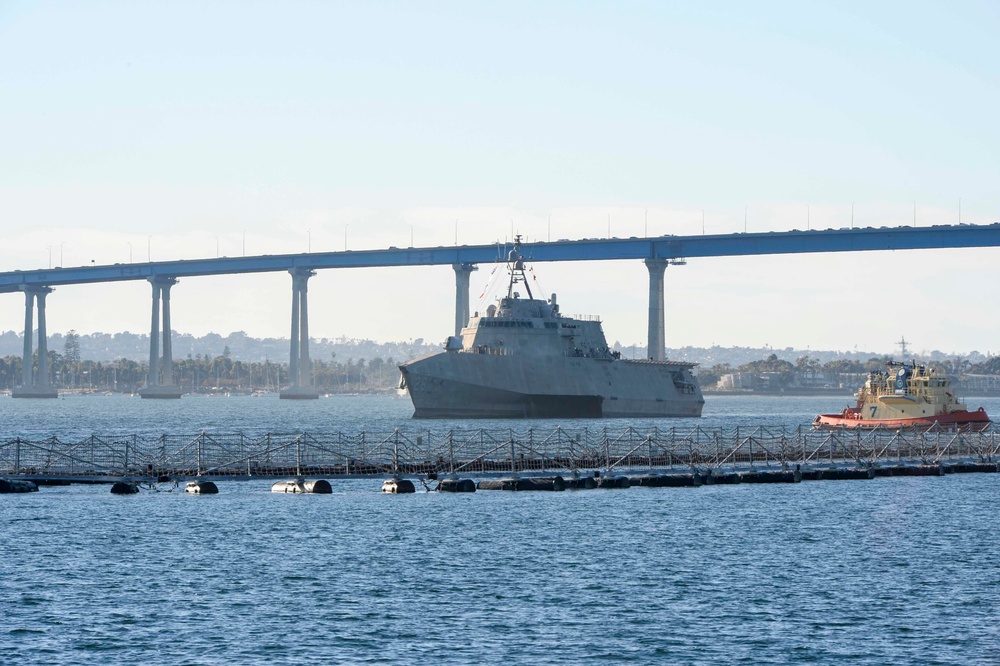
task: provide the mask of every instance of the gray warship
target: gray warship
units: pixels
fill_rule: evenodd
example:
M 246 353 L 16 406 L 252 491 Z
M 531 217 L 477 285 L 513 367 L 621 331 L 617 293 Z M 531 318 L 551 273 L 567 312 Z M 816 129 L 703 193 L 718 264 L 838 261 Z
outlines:
M 547 300 L 536 299 L 532 293 L 518 236 L 506 262 L 510 277 L 506 296 L 488 307 L 483 317 L 476 311 L 460 335 L 449 337 L 444 349 L 401 364 L 401 387 L 407 389 L 414 406 L 414 418 L 505 418 L 700 417 L 705 400 L 691 370 L 696 364 L 678 362 L 622 359 L 620 354 L 609 349 L 599 318 L 593 317 L 570 318 L 560 313 L 555 293 Z

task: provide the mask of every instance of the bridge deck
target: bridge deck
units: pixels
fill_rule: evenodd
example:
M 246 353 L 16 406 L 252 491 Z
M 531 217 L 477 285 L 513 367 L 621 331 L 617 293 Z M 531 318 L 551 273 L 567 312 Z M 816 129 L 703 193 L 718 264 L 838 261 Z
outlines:
M 595 260 L 660 259 L 776 254 L 946 248 L 1000 247 L 1000 222 L 989 225 L 943 225 L 928 227 L 866 228 L 690 236 L 667 236 L 647 238 L 567 240 L 527 243 L 522 246 L 526 257 L 533 262 Z M 288 271 L 292 269 L 314 269 L 495 263 L 506 260 L 510 245 L 500 243 L 485 245 L 388 249 L 170 261 L 0 272 L 0 292 L 14 292 L 26 287 L 141 280 L 156 276 L 178 277 Z

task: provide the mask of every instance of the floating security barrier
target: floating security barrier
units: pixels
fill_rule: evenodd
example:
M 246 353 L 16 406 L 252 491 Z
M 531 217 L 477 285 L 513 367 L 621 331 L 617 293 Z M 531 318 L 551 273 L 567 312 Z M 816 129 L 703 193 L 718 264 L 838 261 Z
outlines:
M 881 466 L 873 468 L 875 476 L 883 477 L 894 476 L 940 476 L 944 474 L 944 468 L 940 465 L 898 465 L 894 466 Z
M 16 480 L 0 479 L 0 494 L 9 493 L 15 493 L 38 492 L 38 485 L 32 481 L 24 480 Z
M 954 463 L 945 467 L 945 473 L 998 473 L 998 463 L 986 462 L 966 462 L 964 463 Z
M 657 487 L 697 487 L 701 485 L 701 476 L 696 474 L 686 474 L 677 473 L 671 474 L 657 475 L 651 474 L 629 477 L 630 486 Z
M 316 479 L 318 480 L 306 481 L 304 485 L 308 493 L 315 494 L 332 494 L 333 491 L 330 482 L 324 479 Z
M 271 492 L 298 494 L 332 494 L 332 486 L 326 479 L 310 480 L 299 478 L 298 479 L 281 481 L 274 483 L 271 488 Z
M 560 476 L 552 477 L 534 477 L 518 478 L 512 477 L 497 479 L 489 479 L 481 480 L 477 485 L 478 489 L 485 490 L 528 491 L 563 491 L 566 487 L 566 481 Z
M 944 472 L 947 474 L 962 473 L 998 473 L 998 463 L 986 462 L 959 462 L 943 465 Z
M 801 472 L 798 470 L 771 470 L 767 471 L 756 471 L 744 472 L 740 474 L 741 479 L 740 483 L 797 483 L 801 481 Z
M 867 480 L 875 478 L 874 470 L 870 468 L 816 468 L 801 470 L 801 481 L 834 480 Z
M 724 473 L 713 470 L 712 472 L 701 477 L 704 484 L 709 485 L 739 484 L 743 481 L 743 477 L 739 473 L 733 472 Z
M 500 479 L 486 479 L 478 481 L 477 488 L 480 490 L 493 490 L 516 491 L 517 487 L 518 479 L 512 478 L 504 478 Z
M 565 490 L 566 485 L 563 477 L 559 476 L 551 477 L 531 477 L 518 479 L 516 490 L 559 491 Z
M 205 495 L 214 494 L 218 494 L 219 490 L 216 484 L 211 481 L 194 480 L 187 483 L 185 487 L 185 493 Z
M 436 490 L 440 492 L 476 492 L 476 483 L 471 479 L 466 479 L 444 478 L 437 484 Z
M 137 483 L 127 480 L 123 480 L 114 483 L 110 489 L 111 494 L 120 495 L 130 495 L 139 493 L 139 488 Z
M 591 476 L 572 476 L 572 477 L 565 479 L 565 489 L 593 489 L 597 488 L 597 480 Z
M 397 494 L 407 494 L 415 492 L 415 487 L 412 481 L 405 479 L 392 478 L 384 481 L 381 491 L 384 493 Z
M 630 487 L 630 481 L 628 477 L 624 476 L 609 476 L 605 475 L 598 478 L 598 488 L 611 489 L 626 489 Z
M 659 483 L 660 475 L 647 474 L 647 475 L 630 476 L 629 478 L 630 486 L 645 487 L 654 487 L 660 485 Z

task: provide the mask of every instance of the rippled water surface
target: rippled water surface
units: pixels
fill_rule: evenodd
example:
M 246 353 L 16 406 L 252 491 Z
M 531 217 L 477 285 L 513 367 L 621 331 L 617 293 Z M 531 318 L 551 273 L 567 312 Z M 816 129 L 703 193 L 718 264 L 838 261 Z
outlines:
M 271 495 L 267 481 L 222 481 L 219 496 L 189 496 L 174 490 L 115 498 L 105 486 L 56 487 L 25 495 L 0 495 L 0 663 L 497 663 L 608 662 L 661 663 L 988 664 L 1000 662 L 1000 576 L 995 547 L 1000 534 L 998 474 L 966 474 L 850 481 L 563 492 L 381 495 L 377 479 L 334 480 L 333 496 Z M 408 401 L 365 398 L 333 398 L 305 404 L 252 399 L 197 398 L 168 403 L 111 398 L 76 398 L 51 402 L 0 400 L 0 427 L 31 433 L 184 430 L 353 430 L 412 425 Z M 819 410 L 836 410 L 845 400 L 741 398 L 713 405 L 711 397 L 704 422 L 751 424 L 765 418 L 793 424 Z
M 65 441 L 97 434 L 138 434 L 145 435 L 243 432 L 249 434 L 303 432 L 391 432 L 395 428 L 408 432 L 442 432 L 452 429 L 504 429 L 550 431 L 557 427 L 620 431 L 630 426 L 643 430 L 674 428 L 681 432 L 693 428 L 727 428 L 760 426 L 809 427 L 817 413 L 838 412 L 854 400 L 848 395 L 819 397 L 788 397 L 708 395 L 702 418 L 658 419 L 633 419 L 413 420 L 413 409 L 408 397 L 334 396 L 312 401 L 280 400 L 274 394 L 264 397 L 236 396 L 232 397 L 186 396 L 179 400 L 145 400 L 130 396 L 72 395 L 53 400 L 18 400 L 0 397 L 0 438 L 20 437 L 41 438 L 56 436 Z M 989 414 L 1000 414 L 1000 398 L 969 398 L 969 408 L 985 407 Z

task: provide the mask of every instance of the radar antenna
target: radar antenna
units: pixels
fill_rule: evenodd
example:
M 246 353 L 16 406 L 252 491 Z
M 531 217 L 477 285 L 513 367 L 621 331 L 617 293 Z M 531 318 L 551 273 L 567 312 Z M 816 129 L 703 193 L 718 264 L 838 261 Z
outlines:
M 529 282 L 526 274 L 523 257 L 520 252 L 521 234 L 515 235 L 514 245 L 508 256 L 508 269 L 511 277 L 508 291 L 507 298 L 515 298 L 514 286 L 519 282 L 523 283 L 528 295 L 529 300 L 533 298 Z
M 901 357 L 905 358 L 908 353 L 908 346 L 907 348 L 908 343 L 905 339 L 905 336 L 903 336 L 900 341 L 895 344 L 900 347 L 900 351 Z

